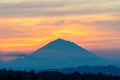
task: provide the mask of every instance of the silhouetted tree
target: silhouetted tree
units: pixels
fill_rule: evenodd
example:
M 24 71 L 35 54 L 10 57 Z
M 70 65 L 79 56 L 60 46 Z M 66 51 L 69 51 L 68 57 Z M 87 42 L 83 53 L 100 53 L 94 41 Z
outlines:
M 38 77 L 35 75 L 33 75 L 31 79 L 32 80 L 38 80 Z
M 32 74 L 36 73 L 35 72 L 33 69 L 29 72 Z
M 22 80 L 22 77 L 19 73 L 17 76 L 16 74 L 16 79 L 14 80 Z
M 116 75 L 113 76 L 112 74 L 108 75 L 100 73 L 84 73 L 82 74 L 76 71 L 77 72 L 72 73 L 68 73 L 66 74 L 58 72 L 45 71 L 43 72 L 37 73 L 36 74 L 34 70 L 29 71 L 31 72 L 21 71 L 16 71 L 8 70 L 8 71 L 5 69 L 1 70 L 0 71 L 0 80 L 120 80 L 120 76 Z

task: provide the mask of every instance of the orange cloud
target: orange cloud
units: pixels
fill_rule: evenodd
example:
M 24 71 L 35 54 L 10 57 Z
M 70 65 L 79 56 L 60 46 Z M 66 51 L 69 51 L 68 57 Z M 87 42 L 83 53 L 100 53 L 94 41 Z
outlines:
M 119 20 L 118 17 L 111 15 L 113 14 L 107 13 L 105 14 L 95 14 L 83 15 L 79 15 L 69 16 L 71 15 L 65 16 L 43 17 L 28 17 L 22 18 L 24 17 L 12 18 L 0 18 L 0 50 L 3 51 L 27 51 L 31 52 L 36 49 L 43 46 L 44 45 L 50 41 L 55 39 L 58 38 L 62 38 L 70 40 L 75 42 L 80 45 L 84 46 L 85 48 L 92 49 L 97 47 L 95 46 L 99 46 L 98 48 L 102 47 L 103 44 L 106 43 L 105 45 L 109 48 L 109 43 L 111 45 L 115 42 L 112 43 L 108 41 L 107 43 L 105 42 L 102 40 L 108 40 L 112 38 L 114 40 L 112 41 L 117 41 L 115 44 L 119 46 L 118 44 L 119 32 L 116 32 L 113 28 L 115 27 L 109 27 L 109 28 L 103 25 L 104 26 L 102 26 L 98 24 L 94 24 L 94 22 L 105 21 L 114 21 Z M 113 46 L 110 46 L 111 47 Z

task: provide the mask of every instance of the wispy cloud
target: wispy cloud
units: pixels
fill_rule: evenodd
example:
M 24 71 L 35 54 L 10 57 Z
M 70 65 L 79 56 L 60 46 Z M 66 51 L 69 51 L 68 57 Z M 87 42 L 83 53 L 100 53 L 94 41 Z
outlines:
M 4 61 L 4 62 L 12 60 L 19 58 L 21 58 L 27 56 L 27 54 L 25 52 L 24 54 L 22 53 L 17 54 L 19 53 L 8 53 L 10 54 L 1 53 L 0 56 L 0 61 Z
M 113 13 L 111 14 L 120 13 L 120 9 L 119 11 L 120 6 L 119 5 L 120 1 L 118 0 L 116 0 L 114 3 L 112 0 L 108 2 L 107 0 L 96 1 L 94 0 L 88 1 L 90 0 L 80 1 L 79 0 L 73 1 L 72 0 L 68 1 L 63 0 L 61 1 L 36 1 L 17 3 L 0 3 L 0 17 L 19 17 L 23 16 L 24 17 L 29 16 L 33 17 L 34 16 L 61 16 L 72 15 L 76 15 L 76 14 L 78 15 L 93 14 L 111 13 Z
M 115 27 L 112 29 L 120 30 L 120 19 L 118 20 L 111 20 L 101 21 L 97 21 L 92 24 L 94 24 L 102 26 L 113 27 Z

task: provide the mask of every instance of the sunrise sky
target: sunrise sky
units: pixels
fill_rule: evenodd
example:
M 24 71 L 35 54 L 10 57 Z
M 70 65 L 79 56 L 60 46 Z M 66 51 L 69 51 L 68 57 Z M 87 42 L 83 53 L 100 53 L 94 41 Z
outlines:
M 33 51 L 41 47 L 47 43 L 58 38 L 62 38 L 74 42 L 83 47 L 95 53 L 95 54 L 107 56 L 105 55 L 113 55 L 118 56 L 120 51 L 120 0 L 0 0 L 0 49 L 1 53 L 12 52 L 23 52 L 28 53 Z

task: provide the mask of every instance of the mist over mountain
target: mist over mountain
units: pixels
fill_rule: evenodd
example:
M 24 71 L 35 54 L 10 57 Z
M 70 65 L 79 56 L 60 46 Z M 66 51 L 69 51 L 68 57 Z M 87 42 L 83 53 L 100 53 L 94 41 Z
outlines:
M 88 65 L 92 66 L 103 65 L 107 65 L 109 64 L 106 59 L 99 57 L 83 48 L 72 42 L 62 39 L 58 39 L 56 40 L 55 40 L 42 47 L 35 51 L 30 55 L 24 56 L 26 57 L 19 58 L 15 60 L 10 61 L 4 64 L 4 65 L 6 68 L 19 69 L 43 69 L 58 68 L 71 67 L 75 67 L 81 65 Z

